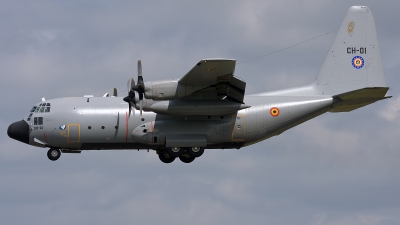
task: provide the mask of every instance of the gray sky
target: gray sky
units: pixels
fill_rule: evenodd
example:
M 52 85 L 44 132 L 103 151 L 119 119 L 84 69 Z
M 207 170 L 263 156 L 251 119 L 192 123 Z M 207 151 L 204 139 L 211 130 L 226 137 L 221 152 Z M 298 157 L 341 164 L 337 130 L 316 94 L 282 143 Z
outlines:
M 313 224 L 318 225 L 353 224 L 400 224 L 400 173 L 399 130 L 400 90 L 399 86 L 400 56 L 399 1 L 334 0 L 330 1 L 312 0 L 178 1 L 13 1 L 0 0 L 0 54 L 1 94 L 2 98 L 0 124 L 3 133 L 0 137 L 0 224 L 7 224 L 201 224 Z M 43 97 L 52 98 L 90 94 L 100 96 L 117 86 L 122 96 L 126 93 L 126 80 L 136 75 L 136 60 L 142 59 L 144 80 L 180 78 L 202 58 L 232 58 L 242 61 L 284 48 L 338 28 L 349 7 L 362 4 L 370 6 L 374 14 L 378 33 L 385 76 L 393 98 L 349 113 L 328 113 L 288 131 L 279 136 L 240 150 L 208 150 L 201 158 L 187 165 L 178 161 L 168 165 L 161 163 L 154 152 L 120 151 L 86 151 L 79 155 L 64 154 L 57 162 L 51 162 L 46 155 L 47 150 L 28 146 L 8 138 L 6 131 L 9 124 L 27 116 L 29 109 Z M 279 53 L 237 65 L 236 74 L 247 82 L 247 94 L 309 84 L 315 77 L 336 33 L 332 33 L 315 40 Z

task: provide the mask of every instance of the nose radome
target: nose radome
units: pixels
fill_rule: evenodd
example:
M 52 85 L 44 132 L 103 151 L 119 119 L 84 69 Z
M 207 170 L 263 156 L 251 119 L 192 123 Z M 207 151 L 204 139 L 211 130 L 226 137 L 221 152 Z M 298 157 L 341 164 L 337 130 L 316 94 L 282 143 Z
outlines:
M 9 137 L 27 144 L 29 144 L 29 125 L 23 120 L 16 122 L 11 124 L 8 128 L 7 133 Z

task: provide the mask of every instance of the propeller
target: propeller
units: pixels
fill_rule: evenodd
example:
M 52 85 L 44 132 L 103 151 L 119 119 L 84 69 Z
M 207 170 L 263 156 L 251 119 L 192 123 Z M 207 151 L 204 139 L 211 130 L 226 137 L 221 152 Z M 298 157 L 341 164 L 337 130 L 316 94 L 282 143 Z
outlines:
M 141 60 L 138 60 L 138 67 L 137 65 L 138 73 L 138 80 L 136 85 L 131 88 L 137 92 L 138 92 L 139 100 L 140 114 L 142 117 L 143 103 L 143 99 L 145 88 L 142 75 L 142 69 Z
M 129 89 L 128 96 L 124 97 L 123 100 L 129 104 L 129 117 L 131 114 L 132 106 L 135 105 L 135 93 L 133 89 L 134 83 L 133 77 L 132 79 L 128 79 L 127 86 L 128 91 Z
M 134 79 L 128 80 L 128 84 L 127 84 L 129 92 L 128 91 L 128 96 L 123 99 L 124 101 L 129 103 L 129 116 L 130 114 L 132 105 L 135 105 L 136 107 L 135 96 L 135 90 L 138 94 L 139 100 L 140 114 L 142 117 L 143 103 L 143 99 L 145 88 L 142 75 L 142 69 L 141 60 L 138 60 L 138 68 L 137 66 L 138 72 L 138 80 L 136 85 L 134 85 Z

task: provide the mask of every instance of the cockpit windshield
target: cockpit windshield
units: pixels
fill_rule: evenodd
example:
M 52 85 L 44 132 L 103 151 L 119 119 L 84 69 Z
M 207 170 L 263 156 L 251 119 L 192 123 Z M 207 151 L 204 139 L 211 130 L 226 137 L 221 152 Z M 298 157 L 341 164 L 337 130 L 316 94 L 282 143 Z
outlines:
M 33 106 L 33 108 L 29 111 L 32 113 L 49 113 L 50 111 L 51 106 L 50 103 L 41 103 L 37 106 Z

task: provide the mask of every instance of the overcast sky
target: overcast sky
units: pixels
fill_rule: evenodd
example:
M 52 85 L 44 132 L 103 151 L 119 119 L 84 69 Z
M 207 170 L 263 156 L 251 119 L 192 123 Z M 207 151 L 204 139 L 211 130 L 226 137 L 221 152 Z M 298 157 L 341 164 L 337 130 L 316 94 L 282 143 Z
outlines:
M 176 1 L 45 1 L 0 0 L 0 91 L 2 98 L 0 124 L 2 132 L 0 139 L 0 224 L 67 224 L 271 224 L 275 225 L 312 224 L 318 225 L 353 224 L 400 224 L 400 117 L 400 75 L 400 20 L 398 0 L 373 1 L 361 0 L 316 0 Z M 90 94 L 100 96 L 117 86 L 120 95 L 126 95 L 126 79 L 136 76 L 136 61 L 141 58 L 145 81 L 182 77 L 202 58 L 233 58 L 240 62 L 305 41 L 338 28 L 350 5 L 367 5 L 372 9 L 377 27 L 385 76 L 393 98 L 347 113 L 328 113 L 263 142 L 239 150 L 209 150 L 200 158 L 188 165 L 178 161 L 168 165 L 160 162 L 154 151 L 86 151 L 78 155 L 64 154 L 56 163 L 47 159 L 47 150 L 26 145 L 9 138 L 6 133 L 8 125 L 27 116 L 31 107 L 43 97 L 52 98 Z M 235 74 L 247 82 L 246 94 L 250 94 L 312 83 L 334 38 L 335 31 L 314 40 L 284 51 L 237 65 Z

